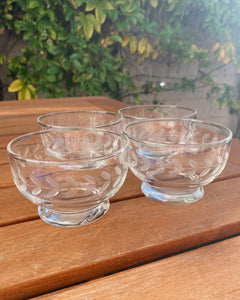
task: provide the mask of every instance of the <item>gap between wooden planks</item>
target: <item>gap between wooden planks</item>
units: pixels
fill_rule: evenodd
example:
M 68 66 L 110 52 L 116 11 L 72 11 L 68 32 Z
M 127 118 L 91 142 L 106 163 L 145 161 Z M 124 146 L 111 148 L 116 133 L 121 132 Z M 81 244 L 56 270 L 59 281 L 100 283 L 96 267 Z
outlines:
M 240 299 L 240 270 L 239 272 L 240 260 L 239 250 L 240 246 L 240 236 L 229 239 L 191 251 L 141 266 L 99 279 L 95 280 L 49 294 L 47 294 L 33 299 L 39 299 L 51 300 L 72 299 L 70 300 L 87 299 L 95 300 L 102 299 L 112 299 L 117 300 L 130 299 L 173 300 L 191 300 L 224 299 L 233 300 Z
M 0 260 L 1 271 L 0 284 L 0 295 L 14 299 L 27 298 L 78 283 L 144 263 L 215 241 L 238 234 L 240 230 L 239 178 L 232 179 L 213 183 L 207 186 L 205 198 L 191 205 L 178 207 L 161 205 L 144 197 L 114 203 L 110 206 L 110 210 L 102 219 L 90 225 L 77 228 L 65 229 L 48 225 L 41 220 L 37 220 L 0 228 L 1 253 Z

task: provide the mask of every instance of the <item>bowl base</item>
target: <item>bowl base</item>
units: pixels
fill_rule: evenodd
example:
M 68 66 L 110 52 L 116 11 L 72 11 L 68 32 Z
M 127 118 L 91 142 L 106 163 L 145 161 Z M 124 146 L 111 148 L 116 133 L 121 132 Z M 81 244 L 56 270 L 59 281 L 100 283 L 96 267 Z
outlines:
M 38 207 L 38 211 L 40 218 L 44 221 L 49 224 L 58 226 L 63 227 L 76 227 L 85 225 L 90 224 L 96 221 L 105 215 L 108 210 L 110 205 L 109 200 L 106 200 L 90 210 L 85 211 L 76 213 L 64 213 L 50 209 L 40 206 Z
M 155 189 L 146 183 L 144 181 L 141 186 L 142 191 L 145 195 L 147 197 L 150 199 L 163 204 L 172 205 L 187 205 L 195 202 L 199 200 L 203 197 L 204 193 L 204 188 L 200 187 L 193 192 L 189 194 L 169 194 L 163 193 Z

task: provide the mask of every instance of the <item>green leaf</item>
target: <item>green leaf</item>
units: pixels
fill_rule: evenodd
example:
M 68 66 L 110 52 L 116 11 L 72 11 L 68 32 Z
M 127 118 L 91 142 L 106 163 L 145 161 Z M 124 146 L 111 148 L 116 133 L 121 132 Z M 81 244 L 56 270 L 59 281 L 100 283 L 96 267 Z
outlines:
M 33 31 L 28 31 L 24 33 L 23 38 L 25 40 L 29 40 L 33 39 Z
M 129 45 L 131 54 L 134 54 L 136 52 L 138 44 L 138 42 L 135 36 L 132 36 L 130 39 Z
M 67 61 L 64 61 L 63 65 L 65 70 L 68 71 L 70 69 L 71 65 L 71 64 L 70 60 L 65 60 Z
M 28 1 L 28 7 L 29 9 L 33 9 L 39 7 L 40 5 L 39 1 L 35 0 L 30 0 L 32 1 Z
M 105 22 L 106 18 L 106 13 L 105 9 L 104 9 L 101 7 L 97 7 L 95 10 L 95 12 L 96 18 L 99 24 L 101 25 Z
M 10 85 L 8 88 L 8 91 L 11 92 L 15 92 L 19 91 L 23 88 L 25 84 L 24 83 L 21 79 L 16 79 L 18 80 L 14 80 Z
M 33 97 L 31 97 L 31 93 L 30 89 L 26 86 L 25 86 L 19 91 L 18 96 L 18 100 L 29 100 Z
M 220 87 L 215 86 L 211 88 L 210 93 L 211 95 L 218 94 L 220 93 L 221 89 Z
M 152 7 L 156 8 L 158 5 L 158 0 L 150 0 L 150 3 Z
M 118 82 L 120 82 L 122 80 L 123 74 L 120 72 L 115 72 L 113 76 L 114 80 Z
M 56 66 L 53 65 L 51 66 L 47 69 L 47 73 L 52 75 L 53 74 L 57 74 L 59 72 L 59 68 Z
M 88 2 L 87 3 L 85 10 L 87 12 L 94 10 L 96 7 L 96 3 L 90 1 Z
M 72 63 L 78 72 L 79 73 L 81 73 L 85 71 L 84 67 L 77 59 L 73 59 L 75 60 L 72 60 Z
M 37 71 L 41 70 L 43 65 L 43 63 L 42 59 L 39 59 L 37 58 L 34 63 L 34 65 Z
M 114 64 L 111 64 L 111 67 L 115 70 L 119 69 L 122 65 L 123 64 L 123 60 L 121 58 L 117 58 L 114 60 Z
M 110 40 L 115 42 L 119 42 L 121 45 L 123 41 L 122 37 L 121 37 L 118 35 L 113 35 L 109 37 Z
M 0 54 L 0 65 L 2 65 L 6 60 L 6 56 L 4 54 Z
M 48 50 L 50 54 L 51 53 L 53 55 L 59 55 L 62 51 L 63 50 L 62 47 L 51 44 L 48 46 Z
M 67 33 L 65 32 L 60 32 L 58 33 L 57 34 L 57 39 L 62 41 L 67 39 Z
M 109 86 L 111 91 L 116 91 L 117 87 L 116 83 L 112 77 L 110 75 L 107 79 L 107 82 Z
M 22 21 L 15 21 L 14 24 L 14 26 L 17 31 L 21 31 L 22 29 Z
M 134 101 L 139 104 L 141 104 L 141 97 L 139 93 L 134 93 L 136 94 L 133 94 Z
M 143 38 L 139 41 L 138 46 L 138 50 L 139 54 L 143 54 L 146 49 L 148 41 L 147 38 Z
M 91 14 L 87 14 L 89 15 L 86 15 L 87 22 L 91 22 L 97 32 L 100 33 L 101 31 L 101 27 L 97 20 L 95 16 Z
M 53 10 L 48 9 L 47 11 L 47 15 L 48 15 L 50 21 L 53 22 L 54 22 L 55 18 L 55 14 Z
M 70 60 L 81 59 L 82 55 L 82 54 L 75 52 L 76 53 L 71 54 L 69 58 Z
M 56 78 L 55 74 L 51 74 L 46 77 L 47 81 L 52 82 L 56 82 Z
M 84 29 L 84 35 L 87 41 L 90 40 L 91 36 L 92 37 L 94 30 L 94 26 L 90 19 L 89 18 L 85 18 L 84 22 L 84 26 L 83 31 Z
M 28 84 L 27 87 L 29 90 L 31 94 L 31 98 L 33 99 L 37 99 L 37 96 L 36 89 L 32 84 Z
M 4 17 L 5 19 L 9 21 L 12 20 L 13 20 L 13 16 L 9 14 L 5 14 Z

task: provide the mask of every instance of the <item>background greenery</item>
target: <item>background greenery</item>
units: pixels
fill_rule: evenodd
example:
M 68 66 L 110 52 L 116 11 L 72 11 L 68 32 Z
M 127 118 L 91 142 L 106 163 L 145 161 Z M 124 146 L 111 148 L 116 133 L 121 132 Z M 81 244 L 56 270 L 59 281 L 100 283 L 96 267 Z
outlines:
M 218 85 L 214 80 L 214 73 L 232 62 L 236 67 L 236 72 L 240 72 L 240 60 L 239 47 L 240 40 L 237 35 L 240 29 L 240 0 L 148 0 L 91 0 L 87 1 L 79 0 L 5 0 L 0 3 L 0 40 L 6 30 L 27 41 L 28 48 L 22 50 L 22 56 L 8 57 L 7 53 L 0 53 L 0 65 L 7 61 L 8 67 L 8 76 L 12 78 L 12 82 L 9 87 L 9 92 L 16 92 L 19 100 L 37 98 L 39 93 L 47 97 L 73 96 L 80 95 L 108 95 L 121 100 L 126 95 L 132 95 L 137 102 L 141 102 L 141 95 L 163 91 L 165 87 L 160 85 L 161 78 L 148 78 L 144 84 L 140 85 L 131 77 L 130 70 L 124 64 L 126 57 L 132 56 L 137 57 L 139 65 L 147 60 L 165 62 L 168 66 L 176 62 L 197 63 L 198 71 L 195 79 L 184 77 L 174 83 L 171 88 L 180 91 L 194 91 L 197 85 L 208 88 L 210 95 L 214 95 L 219 106 L 228 105 L 232 113 L 239 113 L 240 109 L 239 102 L 232 86 L 225 84 Z

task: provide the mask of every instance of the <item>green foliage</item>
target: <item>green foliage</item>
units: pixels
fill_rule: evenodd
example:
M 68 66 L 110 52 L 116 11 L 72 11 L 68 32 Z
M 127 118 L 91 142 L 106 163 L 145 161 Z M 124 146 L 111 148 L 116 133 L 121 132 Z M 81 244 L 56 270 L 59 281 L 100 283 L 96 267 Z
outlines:
M 165 62 L 169 65 L 176 62 L 191 63 L 198 63 L 198 73 L 195 79 L 185 77 L 173 83 L 171 89 L 183 91 L 193 92 L 199 84 L 209 89 L 209 94 L 216 96 L 216 100 L 220 106 L 228 104 L 232 112 L 239 112 L 238 101 L 232 97 L 233 89 L 227 85 L 217 86 L 213 78 L 214 72 L 224 67 L 230 63 L 235 63 L 238 69 L 240 65 L 240 56 L 237 50 L 240 46 L 240 40 L 233 37 L 240 28 L 240 0 L 220 0 L 216 1 L 202 0 L 96 0 L 34 0 L 30 1 L 20 0 L 5 0 L 0 6 L 0 12 L 2 17 L 0 21 L 0 35 L 6 29 L 11 30 L 20 35 L 28 42 L 28 48 L 22 51 L 23 56 L 8 58 L 9 76 L 14 80 L 20 79 L 23 87 L 31 87 L 31 95 L 35 96 L 40 92 L 49 97 L 59 97 L 65 95 L 73 96 L 81 94 L 86 95 L 102 95 L 108 93 L 113 97 L 121 99 L 126 95 L 132 95 L 137 102 L 141 103 L 141 94 L 164 92 L 169 87 L 161 86 L 161 78 L 151 78 L 140 87 L 131 75 L 128 69 L 123 67 L 124 60 L 128 56 L 136 56 L 139 64 L 146 60 L 157 60 Z M 4 61 L 5 56 L 1 54 L 0 61 Z

